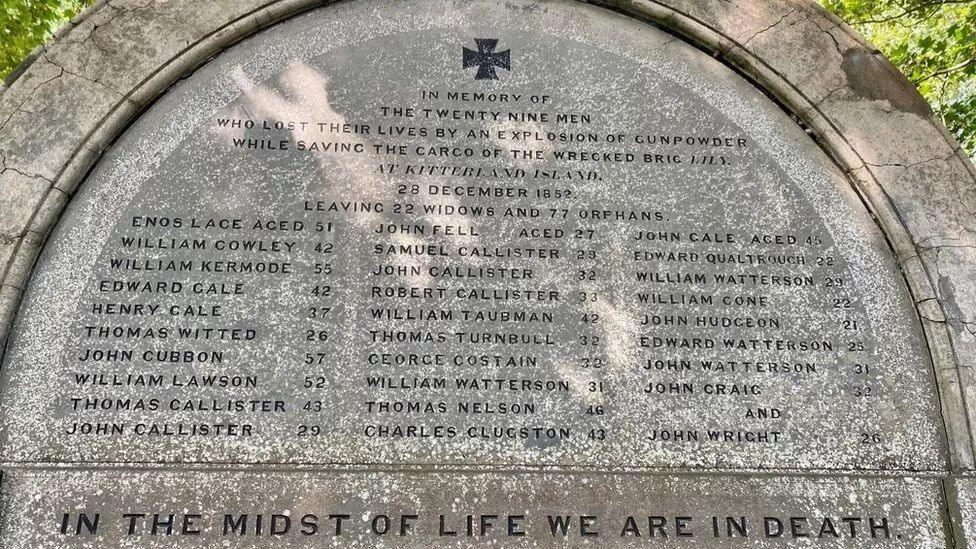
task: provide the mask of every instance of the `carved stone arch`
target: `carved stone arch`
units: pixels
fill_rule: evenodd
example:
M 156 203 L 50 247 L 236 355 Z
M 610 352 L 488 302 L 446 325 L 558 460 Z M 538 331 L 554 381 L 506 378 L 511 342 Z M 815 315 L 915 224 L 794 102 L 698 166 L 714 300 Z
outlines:
M 976 278 L 971 274 L 976 266 L 976 169 L 913 87 L 886 59 L 837 19 L 809 0 L 730 1 L 726 0 L 611 0 L 589 2 L 656 25 L 698 46 L 746 77 L 794 116 L 846 174 L 887 237 L 915 301 L 933 361 L 949 443 L 951 473 L 946 476 L 947 493 L 954 499 L 955 485 L 967 486 L 976 467 L 972 425 L 976 419 L 976 407 L 967 405 L 976 390 Z M 330 3 L 305 0 L 178 2 L 98 2 L 72 21 L 11 77 L 0 95 L 0 262 L 4 266 L 0 291 L 0 336 L 6 337 L 39 252 L 74 191 L 116 137 L 175 82 L 237 42 L 290 17 Z M 959 499 L 976 500 L 963 492 Z

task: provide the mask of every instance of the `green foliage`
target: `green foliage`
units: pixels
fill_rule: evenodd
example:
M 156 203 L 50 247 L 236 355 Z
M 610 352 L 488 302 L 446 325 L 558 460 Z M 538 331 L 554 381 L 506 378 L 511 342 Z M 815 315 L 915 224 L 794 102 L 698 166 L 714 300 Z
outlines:
M 976 0 L 821 0 L 822 4 L 854 27 L 882 52 L 916 85 L 963 147 L 976 159 Z
M 53 32 L 66 22 L 85 6 L 91 3 L 91 0 L 0 0 L 0 78 L 4 77 L 18 65 L 34 48 L 47 40 Z
M 976 0 L 820 0 L 823 5 L 834 12 L 864 35 L 913 81 L 963 147 L 976 159 Z M 92 0 L 0 0 L 0 78 L 5 76 L 18 65 L 25 56 Z

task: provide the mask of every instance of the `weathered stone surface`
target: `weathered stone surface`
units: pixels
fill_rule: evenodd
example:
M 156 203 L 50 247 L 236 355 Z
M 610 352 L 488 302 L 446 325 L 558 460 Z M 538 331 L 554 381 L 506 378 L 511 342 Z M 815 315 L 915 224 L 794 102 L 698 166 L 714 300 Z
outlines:
M 885 516 L 895 526 L 893 539 L 819 539 L 816 546 L 946 547 L 950 520 L 957 545 L 972 537 L 972 480 L 953 474 L 974 467 L 972 435 L 976 353 L 973 233 L 975 172 L 908 82 L 846 27 L 807 1 L 600 2 L 683 35 L 745 74 L 802 120 L 840 170 L 756 89 L 679 38 L 575 2 L 346 2 L 291 21 L 233 48 L 176 88 L 126 131 L 69 203 L 70 196 L 109 143 L 171 84 L 240 39 L 319 2 L 113 2 L 96 5 L 71 23 L 8 88 L 0 88 L 0 219 L 0 260 L 6 267 L 0 299 L 0 336 L 10 329 L 23 287 L 31 285 L 1 377 L 4 381 L 0 546 L 62 547 L 54 520 L 60 508 L 96 503 L 111 514 L 165 502 L 179 512 L 245 510 L 270 500 L 281 509 L 357 500 L 357 511 L 390 506 L 456 513 L 474 502 L 491 506 L 512 494 L 535 517 L 552 504 L 574 511 L 627 515 L 630 502 L 687 511 L 707 533 L 706 514 L 744 516 L 757 528 L 763 516 Z M 530 397 L 543 411 L 523 418 L 479 416 L 478 425 L 528 425 L 541 416 L 581 437 L 558 442 L 370 440 L 362 435 L 364 397 L 459 404 L 460 394 L 436 391 L 396 397 L 391 390 L 363 387 L 362 356 L 381 347 L 429 354 L 439 343 L 380 344 L 352 337 L 372 320 L 350 314 L 329 327 L 342 337 L 317 346 L 338 356 L 320 422 L 298 407 L 318 401 L 301 381 L 323 369 L 300 363 L 308 320 L 297 292 L 312 280 L 307 273 L 288 285 L 258 276 L 242 296 L 198 299 L 192 304 L 225 306 L 227 327 L 258 327 L 259 343 L 188 343 L 194 350 L 226 350 L 229 363 L 144 367 L 191 375 L 262 372 L 261 401 L 287 405 L 285 414 L 70 409 L 70 394 L 205 402 L 242 398 L 221 388 L 120 389 L 68 381 L 87 326 L 168 327 L 172 323 L 98 319 L 90 314 L 96 281 L 122 277 L 106 263 L 114 256 L 165 257 L 168 251 L 122 250 L 121 237 L 171 238 L 179 232 L 122 228 L 133 215 L 197 215 L 336 222 L 343 254 L 332 263 L 349 270 L 334 286 L 347 289 L 339 308 L 366 312 L 368 299 L 348 289 L 372 285 L 369 229 L 381 221 L 451 225 L 450 216 L 349 216 L 309 213 L 294 207 L 306 198 L 428 203 L 410 192 L 411 175 L 377 175 L 366 155 L 288 155 L 233 149 L 233 136 L 298 139 L 303 133 L 218 130 L 214 116 L 277 120 L 339 117 L 348 122 L 420 124 L 368 115 L 384 102 L 417 103 L 402 90 L 471 87 L 475 68 L 460 70 L 460 49 L 482 36 L 496 36 L 513 53 L 511 71 L 497 67 L 507 90 L 549 91 L 562 112 L 599 114 L 579 131 L 742 134 L 754 145 L 728 154 L 734 168 L 596 168 L 603 180 L 554 180 L 553 188 L 573 190 L 573 200 L 545 196 L 544 208 L 626 207 L 635 202 L 666 215 L 646 228 L 720 233 L 723 226 L 765 235 L 792 231 L 829 238 L 812 260 L 841 256 L 850 265 L 815 270 L 816 279 L 840 276 L 863 302 L 831 311 L 827 298 L 847 299 L 836 290 L 769 292 L 785 325 L 827 335 L 836 344 L 866 342 L 871 363 L 859 362 L 857 349 L 823 357 L 819 376 L 768 379 L 754 375 L 658 373 L 633 338 L 662 331 L 638 326 L 641 312 L 713 313 L 711 308 L 628 308 L 620 297 L 636 292 L 625 244 L 601 247 L 598 282 L 573 281 L 560 266 L 528 264 L 546 287 L 599 294 L 597 305 L 545 305 L 562 330 L 505 323 L 482 328 L 557 339 L 600 336 L 608 359 L 603 368 L 572 370 L 584 351 L 539 353 L 551 362 L 518 369 L 520 378 L 566 380 L 570 398 Z M 257 435 L 247 440 L 158 440 L 142 436 L 71 437 L 57 431 L 82 416 L 97 423 L 253 421 Z M 481 243 L 511 245 L 512 228 L 527 225 L 569 231 L 595 226 L 606 241 L 623 237 L 638 224 L 528 220 L 485 222 Z M 644 385 L 760 383 L 763 393 L 743 399 L 639 394 Z M 689 432 L 782 430 L 786 445 L 661 441 L 660 433 Z M 72 538 L 73 546 L 163 547 L 174 540 L 120 536 L 118 517 L 101 539 Z M 154 462 L 274 464 L 269 472 L 162 471 Z M 348 537 L 351 546 L 472 546 L 479 541 L 431 539 Z M 354 462 L 417 467 L 409 473 L 297 471 Z M 66 462 L 149 463 L 149 472 L 57 470 Z M 449 473 L 444 467 L 552 467 L 551 475 Z M 761 547 L 789 544 L 791 539 L 718 540 L 699 536 L 680 545 Z M 730 469 L 736 476 L 653 476 L 652 469 Z M 249 546 L 306 546 L 308 539 L 238 539 Z M 387 242 L 441 244 L 450 238 L 400 233 Z M 551 546 L 546 536 L 490 540 L 497 545 Z M 61 224 L 31 280 L 35 255 L 55 223 Z M 660 247 L 681 252 L 726 249 L 679 241 Z M 225 537 L 178 538 L 192 546 L 228 546 Z M 581 541 L 590 546 L 647 544 L 618 537 Z M 398 136 L 400 144 L 445 144 L 447 138 Z M 857 339 L 830 331 L 851 320 L 860 321 Z M 600 314 L 604 324 L 589 333 L 581 312 Z M 397 377 L 408 368 L 370 365 L 369 371 Z M 855 401 L 850 395 L 879 387 L 883 398 Z M 589 466 L 617 473 L 587 476 L 566 472 Z M 353 133 L 336 141 L 392 142 Z M 787 415 L 757 420 L 742 413 L 780 413 L 786 402 Z M 377 411 L 373 423 L 393 424 L 396 414 Z M 457 425 L 421 416 L 400 423 Z M 544 161 L 521 159 L 508 167 L 538 168 Z M 427 377 L 458 368 L 413 368 Z M 466 197 L 437 197 L 450 206 L 467 205 Z M 870 376 L 850 377 L 857 365 L 872 367 Z M 304 254 L 296 264 L 310 271 L 317 262 Z M 484 354 L 511 354 L 511 347 L 490 346 Z M 676 284 L 666 277 L 647 286 L 655 290 Z M 157 339 L 138 350 L 170 348 Z M 864 469 L 887 478 L 856 479 Z M 592 247 L 576 241 L 567 249 L 586 252 Z M 761 220 L 748 206 L 775 213 Z M 475 391 L 472 403 L 495 399 Z M 601 419 L 583 415 L 599 404 Z M 447 335 L 466 326 L 452 320 Z
M 762 56 L 772 69 L 782 74 L 790 81 L 801 87 L 808 100 L 816 104 L 838 90 L 845 88 L 849 81 L 849 73 L 846 69 L 844 52 L 853 47 L 853 40 L 832 28 L 824 28 L 822 20 L 808 11 L 806 7 L 797 5 L 774 25 L 737 41 L 741 47 Z M 796 44 L 789 50 L 784 50 L 783 43 Z
M 17 79 L 14 86 L 9 89 L 5 89 L 3 94 L 0 98 L 0 129 L 6 129 L 9 133 L 8 123 L 13 115 L 17 113 L 39 87 L 52 82 L 59 78 L 63 72 L 60 68 L 44 60 L 42 60 L 31 64 L 31 70 Z
M 966 245 L 975 242 L 976 219 L 970 214 L 971 190 L 957 183 L 964 172 L 954 157 L 950 160 L 936 159 L 909 166 L 893 165 L 870 166 L 866 168 L 877 178 L 897 183 L 905 190 L 910 181 L 924 180 L 931 181 L 932 192 L 921 196 L 912 196 L 904 192 L 897 195 L 899 213 L 918 230 L 913 234 L 918 253 L 934 247 Z M 954 197 L 951 204 L 945 203 L 945 197 Z
M 56 84 L 51 81 L 40 84 L 11 116 L 7 123 L 5 140 L 2 145 L 8 166 L 15 166 L 25 173 L 45 178 L 52 181 L 58 177 L 61 167 L 68 162 L 87 137 L 87 128 L 99 121 L 121 97 L 102 84 L 64 71 L 56 80 L 61 81 Z
M 972 539 L 976 539 L 976 478 L 968 477 L 954 479 L 947 483 L 946 492 L 951 501 L 950 507 L 952 511 L 952 523 L 955 534 L 955 547 L 969 547 Z
M 622 16 L 572 4 L 534 5 L 528 14 L 477 2 L 458 12 L 439 5 L 363 3 L 304 15 L 231 49 L 178 86 L 135 124 L 85 183 L 41 262 L 6 363 L 4 454 L 9 460 L 188 461 L 331 463 L 437 463 L 808 469 L 945 470 L 947 466 L 936 391 L 908 295 L 880 233 L 829 160 L 763 95 L 702 52 Z M 516 63 L 498 84 L 476 80 L 455 59 L 474 31 L 455 31 L 470 18 L 488 26 Z M 108 292 L 106 284 L 158 282 L 191 286 L 201 280 L 242 286 L 232 297 Z M 221 319 L 106 317 L 100 306 L 133 301 L 159 307 L 221 309 Z M 253 342 L 219 343 L 151 334 L 200 327 L 251 329 Z M 209 263 L 256 260 L 289 266 L 293 273 L 226 275 L 204 270 Z M 230 423 L 231 437 L 193 434 L 177 447 L 153 431 Z M 467 311 L 541 316 L 523 326 L 539 338 L 520 339 L 510 322 L 460 318 Z M 211 375 L 234 379 L 257 373 L 254 387 L 185 388 L 188 382 Z M 243 398 L 280 404 L 281 410 L 245 410 L 231 423 L 221 402 Z M 210 218 L 241 218 L 241 227 L 230 231 L 187 227 Z M 245 241 L 288 249 L 232 254 L 221 246 Z M 270 218 L 304 225 L 282 235 L 253 225 Z M 423 310 L 452 315 L 437 322 L 409 322 L 398 316 Z M 141 387 L 126 375 L 171 376 L 171 382 Z M 325 242 L 330 273 L 316 273 L 314 250 Z M 532 34 L 532 28 L 566 29 L 576 42 Z M 335 311 L 315 321 L 293 313 L 319 305 Z M 461 386 L 482 378 L 531 389 Z M 310 302 L 306 291 L 322 281 L 333 293 Z M 461 268 L 491 268 L 496 274 L 436 275 Z M 329 412 L 308 410 L 324 390 L 329 396 Z M 165 244 L 187 238 L 202 242 L 190 252 Z M 143 226 L 156 218 L 183 222 L 183 228 Z M 430 363 L 382 363 L 387 356 L 430 359 Z M 472 290 L 523 295 L 469 299 Z M 149 267 L 188 261 L 181 274 Z M 97 335 L 115 328 L 140 331 L 137 336 Z M 578 151 L 597 155 L 594 160 L 564 160 Z M 445 206 L 471 209 L 476 213 L 452 216 Z M 161 351 L 196 359 L 159 360 Z M 406 393 L 419 410 L 400 410 Z M 309 330 L 327 344 L 295 336 Z M 473 398 L 492 415 L 468 409 Z M 503 99 L 478 100 L 476 94 L 503 94 Z M 601 315 L 591 328 L 577 318 Z M 526 290 L 546 296 L 526 302 Z
M 0 205 L 4 210 L 5 215 L 0 221 L 0 234 L 9 237 L 15 237 L 23 235 L 25 227 L 34 215 L 42 200 L 45 192 L 51 185 L 50 181 L 38 176 L 30 176 L 13 169 L 8 168 L 0 172 Z
M 151 3 L 123 7 L 113 2 L 106 5 L 106 9 L 96 11 L 79 24 L 68 36 L 47 48 L 46 57 L 69 72 L 99 83 L 123 96 L 140 83 L 146 72 L 172 58 L 198 38 L 199 34 L 192 25 L 167 17 L 170 3 L 159 4 L 158 8 Z M 132 36 L 141 36 L 139 40 L 132 40 Z
M 10 549 L 110 546 L 114 548 L 203 547 L 419 547 L 644 547 L 649 544 L 688 547 L 781 547 L 796 544 L 849 548 L 868 547 L 911 548 L 948 546 L 948 538 L 939 510 L 944 505 L 939 481 L 932 479 L 868 479 L 785 477 L 777 479 L 712 476 L 631 476 L 627 475 L 507 473 L 503 474 L 362 472 L 336 473 L 156 472 L 15 471 L 4 475 L 0 514 L 0 533 Z M 76 535 L 81 512 L 91 521 L 100 513 L 95 535 L 82 523 L 81 535 Z M 566 535 L 549 525 L 558 519 L 569 525 Z M 473 515 L 473 535 L 466 535 L 467 515 Z M 69 535 L 59 534 L 66 513 Z M 240 534 L 241 516 L 246 514 L 246 534 Z M 482 535 L 482 514 L 490 524 Z M 174 514 L 171 535 L 165 523 Z M 401 520 L 408 526 L 401 536 Z

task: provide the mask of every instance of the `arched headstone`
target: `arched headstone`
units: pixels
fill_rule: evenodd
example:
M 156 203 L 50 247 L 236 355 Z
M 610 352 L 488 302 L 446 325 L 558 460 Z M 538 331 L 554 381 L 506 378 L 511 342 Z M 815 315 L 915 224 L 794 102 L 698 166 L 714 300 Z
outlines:
M 967 544 L 974 508 L 973 449 L 968 402 L 973 336 L 973 168 L 905 79 L 840 23 L 807 2 L 618 3 L 358 0 L 333 4 L 160 3 L 145 6 L 97 5 L 45 47 L 0 96 L 0 221 L 6 342 L 0 377 L 0 539 L 5 547 L 469 547 L 637 546 L 654 543 L 712 546 L 937 547 Z

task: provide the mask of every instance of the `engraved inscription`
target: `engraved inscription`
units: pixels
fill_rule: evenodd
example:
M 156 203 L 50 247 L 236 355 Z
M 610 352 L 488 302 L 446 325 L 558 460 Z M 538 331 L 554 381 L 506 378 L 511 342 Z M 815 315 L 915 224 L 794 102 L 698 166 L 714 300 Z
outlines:
M 880 232 L 841 174 L 774 104 L 716 63 L 682 43 L 663 42 L 653 55 L 640 48 L 658 33 L 644 27 L 614 44 L 507 31 L 499 26 L 457 65 L 457 49 L 475 34 L 428 30 L 339 44 L 287 63 L 263 58 L 242 69 L 231 60 L 279 49 L 288 34 L 256 37 L 214 61 L 172 92 L 123 138 L 83 187 L 82 197 L 107 209 L 93 212 L 75 201 L 42 258 L 4 366 L 5 459 L 136 461 L 584 465 L 646 468 L 937 469 L 940 444 L 930 367 L 906 290 Z M 499 79 L 495 69 L 510 69 L 510 50 L 519 52 L 519 68 Z M 31 355 L 40 340 L 52 341 L 40 355 Z M 173 135 L 152 133 L 162 119 Z

